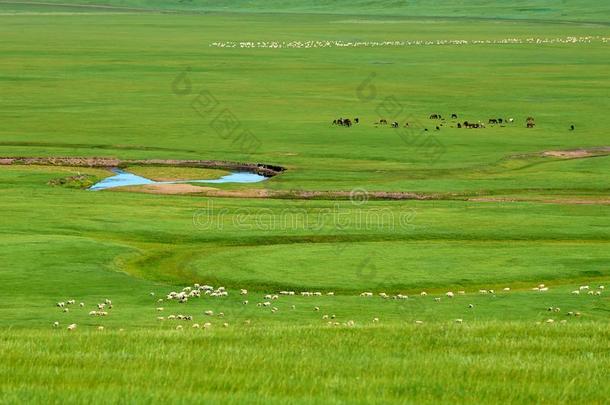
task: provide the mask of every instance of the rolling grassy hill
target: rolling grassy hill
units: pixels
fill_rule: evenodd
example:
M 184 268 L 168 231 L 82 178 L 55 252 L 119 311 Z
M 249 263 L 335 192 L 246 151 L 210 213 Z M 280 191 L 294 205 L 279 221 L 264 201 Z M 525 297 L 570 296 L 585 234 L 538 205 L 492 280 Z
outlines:
M 609 394 L 605 376 L 609 365 L 610 303 L 605 289 L 610 281 L 610 248 L 608 81 L 608 6 L 601 2 L 416 2 L 295 2 L 195 1 L 0 2 L 0 156 L 98 156 L 128 159 L 210 159 L 270 163 L 287 167 L 286 172 L 257 185 L 214 185 L 220 190 L 242 192 L 345 192 L 354 199 L 212 198 L 200 195 L 163 195 L 112 191 L 94 192 L 48 182 L 84 174 L 98 180 L 111 174 L 105 169 L 0 165 L 0 295 L 0 403 L 123 403 L 197 402 L 240 403 L 499 403 L 603 403 Z M 193 298 L 183 305 L 165 295 L 196 283 L 227 287 L 229 296 Z M 430 200 L 381 201 L 373 199 L 373 192 L 417 192 Z M 515 122 L 478 129 L 457 128 L 458 121 L 484 122 L 501 117 Z M 156 167 L 135 169 L 154 178 L 176 177 L 176 170 Z M 362 122 L 350 128 L 330 125 L 337 117 L 359 117 Z M 221 110 L 239 124 L 233 133 L 220 124 Z M 282 43 L 282 48 L 239 46 L 241 41 Z M 107 316 L 89 316 L 106 299 L 113 300 Z M 373 125 L 381 118 L 400 121 L 399 129 Z M 527 116 L 535 116 L 536 128 L 524 128 Z M 75 299 L 65 313 L 55 303 Z M 296 296 L 264 297 L 292 289 Z M 171 320 L 170 315 L 191 315 L 191 321 Z M 435 112 L 449 118 L 444 122 L 428 119 Z M 321 41 L 323 48 L 304 45 L 307 41 Z M 84 7 L 85 3 L 125 9 Z M 399 44 L 370 45 L 386 41 L 403 41 Z

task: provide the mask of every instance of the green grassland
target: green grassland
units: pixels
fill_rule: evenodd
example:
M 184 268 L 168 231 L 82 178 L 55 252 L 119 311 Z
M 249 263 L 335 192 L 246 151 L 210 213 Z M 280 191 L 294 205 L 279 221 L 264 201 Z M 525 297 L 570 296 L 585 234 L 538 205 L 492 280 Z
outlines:
M 32 166 L 0 166 L 0 403 L 441 403 L 605 403 L 610 393 L 606 375 L 610 364 L 610 302 L 606 289 L 610 283 L 610 156 L 608 80 L 609 48 L 608 6 L 600 2 L 398 2 L 207 2 L 134 1 L 78 2 L 130 9 L 99 8 L 18 2 L 0 2 L 0 156 L 95 156 L 128 159 L 205 159 L 279 164 L 288 170 L 259 184 L 213 186 L 240 191 L 353 191 L 364 200 L 229 198 L 84 190 L 83 183 L 112 175 L 104 169 Z M 228 41 L 313 41 L 467 40 L 470 44 L 331 48 L 218 48 L 209 44 Z M 214 114 L 200 114 L 192 107 L 203 90 L 233 114 L 257 142 L 218 132 Z M 205 178 L 225 172 L 191 168 L 133 167 L 129 170 L 149 178 Z M 514 124 L 472 130 L 453 128 L 427 118 L 431 113 L 458 114 L 461 122 L 513 117 Z M 229 296 L 193 298 L 184 304 L 160 298 L 194 283 L 227 287 Z M 375 191 L 402 191 L 436 196 L 430 200 L 383 201 L 365 197 Z M 493 40 L 565 37 L 592 37 L 591 42 L 498 44 Z M 544 156 L 542 152 L 577 149 L 598 151 L 581 157 Z M 374 126 L 380 118 L 411 122 L 408 130 Z M 87 315 L 106 297 L 114 301 L 107 317 Z M 337 117 L 360 117 L 361 123 L 348 129 L 330 125 Z M 257 304 L 284 289 L 298 292 L 270 302 L 275 311 Z M 396 117 L 382 109 L 389 97 L 401 111 Z M 77 302 L 65 313 L 54 304 L 71 299 Z M 169 321 L 170 314 L 193 315 L 193 321 Z M 380 298 L 381 293 L 409 295 L 407 300 Z M 527 116 L 536 117 L 536 128 L 525 129 Z M 322 296 L 302 297 L 300 291 L 320 291 Z M 549 291 L 532 290 L 543 283 Z M 192 328 L 210 321 L 210 328 Z

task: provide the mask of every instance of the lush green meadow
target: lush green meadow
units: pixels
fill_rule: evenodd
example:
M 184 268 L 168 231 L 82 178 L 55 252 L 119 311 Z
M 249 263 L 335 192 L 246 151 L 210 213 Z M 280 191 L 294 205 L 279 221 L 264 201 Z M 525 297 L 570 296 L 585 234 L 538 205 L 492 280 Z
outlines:
M 214 185 L 218 189 L 352 192 L 354 199 L 224 198 L 108 191 L 94 192 L 48 182 L 83 174 L 99 180 L 112 174 L 105 169 L 0 165 L 0 403 L 438 403 L 445 400 L 461 403 L 605 403 L 610 394 L 607 375 L 610 364 L 610 302 L 606 288 L 610 283 L 610 122 L 607 118 L 610 54 L 608 6 L 599 2 L 448 2 L 224 2 L 129 1 L 79 2 L 130 9 L 100 8 L 19 2 L 0 3 L 0 156 L 95 156 L 128 159 L 214 159 L 282 165 L 287 171 L 262 183 Z M 427 45 L 304 48 L 249 48 L 212 46 L 233 41 L 433 41 Z M 198 169 L 138 167 L 132 171 L 156 179 L 219 177 L 225 172 Z M 227 287 L 229 296 L 192 298 L 183 305 L 165 295 L 196 283 Z M 460 130 L 450 119 L 437 132 L 432 112 L 471 121 L 512 117 L 515 123 Z M 417 192 L 430 200 L 378 201 L 367 194 L 382 191 Z M 220 111 L 230 111 L 240 124 L 236 132 L 226 133 L 215 119 Z M 360 117 L 361 123 L 348 129 L 330 125 L 338 117 Z M 375 127 L 380 118 L 410 123 L 409 128 Z M 89 316 L 104 299 L 113 300 L 107 316 Z M 212 113 L 202 113 L 204 99 L 218 102 Z M 586 149 L 584 153 L 563 156 L 543 152 Z M 283 290 L 296 291 L 296 296 L 264 297 Z M 383 299 L 379 293 L 408 295 L 408 299 Z M 65 313 L 55 303 L 76 300 Z M 536 118 L 536 128 L 524 128 L 528 115 Z M 192 315 L 191 321 L 169 320 L 169 316 Z M 468 44 L 435 44 L 444 40 L 464 40 Z M 300 296 L 301 291 L 320 292 L 320 296 Z M 511 37 L 522 43 L 493 43 Z

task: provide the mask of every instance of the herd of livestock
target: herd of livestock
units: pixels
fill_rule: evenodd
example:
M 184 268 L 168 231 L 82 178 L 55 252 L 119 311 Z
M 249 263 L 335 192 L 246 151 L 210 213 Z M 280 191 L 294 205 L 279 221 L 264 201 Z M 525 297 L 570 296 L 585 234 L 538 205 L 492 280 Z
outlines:
M 485 128 L 486 124 L 481 121 L 472 122 L 468 121 L 459 122 L 457 114 L 453 113 L 450 117 L 450 121 L 448 125 L 453 128 Z M 332 124 L 336 126 L 350 127 L 360 123 L 360 119 L 356 117 L 352 119 L 341 117 L 333 120 Z M 487 122 L 488 125 L 497 125 L 504 126 L 515 123 L 513 118 L 489 118 Z M 447 120 L 440 114 L 430 114 L 429 119 L 435 121 L 435 129 L 439 130 L 447 124 Z M 376 126 L 390 126 L 393 128 L 398 128 L 402 125 L 397 121 L 388 122 L 388 120 L 382 118 L 373 123 Z M 532 128 L 535 126 L 535 121 L 533 117 L 527 117 L 526 122 L 526 128 Z M 404 122 L 402 126 L 405 127 L 410 127 L 410 122 Z M 423 129 L 427 132 L 427 127 Z

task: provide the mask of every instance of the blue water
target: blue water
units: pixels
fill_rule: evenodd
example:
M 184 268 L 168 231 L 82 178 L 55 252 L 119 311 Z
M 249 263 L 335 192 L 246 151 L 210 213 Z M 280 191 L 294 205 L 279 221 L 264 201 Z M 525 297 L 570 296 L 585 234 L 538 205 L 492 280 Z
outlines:
M 88 189 L 94 191 L 95 191 L 124 186 L 132 186 L 152 184 L 168 184 L 191 183 L 253 183 L 263 181 L 267 179 L 267 177 L 257 174 L 248 172 L 235 172 L 224 176 L 218 179 L 204 180 L 165 181 L 161 182 L 154 181 L 119 169 L 111 169 L 116 175 L 104 179 Z

